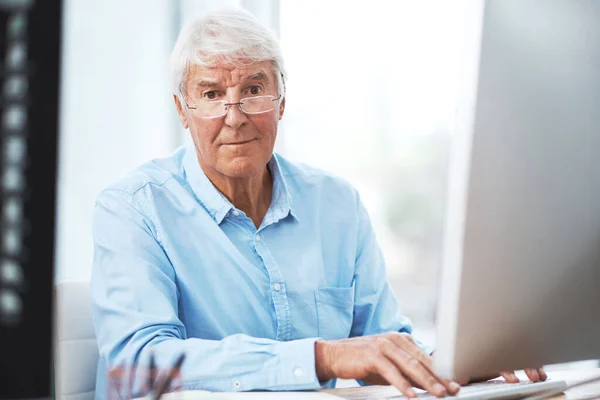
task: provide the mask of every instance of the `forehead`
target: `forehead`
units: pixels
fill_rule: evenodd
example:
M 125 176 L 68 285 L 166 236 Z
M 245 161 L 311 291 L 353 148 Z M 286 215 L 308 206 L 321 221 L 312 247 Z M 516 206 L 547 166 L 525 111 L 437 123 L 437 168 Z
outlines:
M 210 67 L 195 65 L 190 66 L 188 73 L 188 83 L 209 82 L 215 83 L 221 86 L 236 86 L 248 80 L 260 80 L 273 83 L 275 79 L 271 61 L 264 61 L 245 66 L 236 66 L 229 64 L 216 64 Z

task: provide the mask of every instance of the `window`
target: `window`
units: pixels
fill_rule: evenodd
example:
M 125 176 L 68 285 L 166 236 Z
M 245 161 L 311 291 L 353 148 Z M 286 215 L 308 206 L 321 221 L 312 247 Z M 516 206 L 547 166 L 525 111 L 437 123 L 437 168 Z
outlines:
M 282 1 L 280 27 L 281 43 L 288 72 L 286 114 L 281 125 L 279 149 L 287 157 L 323 168 L 348 180 L 358 189 L 370 215 L 387 263 L 389 280 L 400 302 L 401 312 L 412 320 L 425 341 L 432 343 L 438 271 L 441 259 L 442 229 L 444 216 L 447 160 L 456 104 L 455 98 L 460 70 L 464 5 L 460 2 L 418 1 L 385 1 L 353 2 L 308 0 L 301 2 Z

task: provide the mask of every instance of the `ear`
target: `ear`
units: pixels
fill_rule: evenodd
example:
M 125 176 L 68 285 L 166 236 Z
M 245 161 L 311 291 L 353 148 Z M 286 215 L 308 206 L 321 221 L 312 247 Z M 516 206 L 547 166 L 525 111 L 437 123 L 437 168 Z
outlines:
M 177 95 L 173 94 L 173 97 L 180 120 L 182 124 L 185 129 L 188 129 L 189 126 L 187 120 L 186 114 L 182 104 L 181 103 L 180 99 Z
M 281 120 L 284 114 L 285 107 L 285 103 L 286 99 L 284 96 L 280 103 L 279 110 L 279 120 Z

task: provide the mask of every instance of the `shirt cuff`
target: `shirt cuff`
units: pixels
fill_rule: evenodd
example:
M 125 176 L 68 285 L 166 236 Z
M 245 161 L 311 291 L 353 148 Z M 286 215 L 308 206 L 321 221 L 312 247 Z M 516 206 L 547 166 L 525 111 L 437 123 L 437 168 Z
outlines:
M 323 388 L 327 386 L 327 382 L 320 383 L 316 373 L 315 356 L 315 342 L 321 338 L 310 338 L 308 339 L 295 340 L 287 342 L 279 342 L 275 345 L 275 353 L 279 355 L 278 371 L 277 372 L 278 389 L 283 390 L 313 390 Z

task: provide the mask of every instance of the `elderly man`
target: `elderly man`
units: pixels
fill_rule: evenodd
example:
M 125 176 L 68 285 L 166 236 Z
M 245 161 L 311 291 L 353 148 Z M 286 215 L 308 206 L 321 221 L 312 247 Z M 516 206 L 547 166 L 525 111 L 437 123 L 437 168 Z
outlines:
M 107 390 L 107 368 L 125 365 L 148 365 L 151 354 L 159 368 L 167 369 L 182 352 L 187 356 L 181 372 L 182 389 L 204 389 L 213 391 L 302 390 L 333 386 L 337 377 L 394 385 L 410 398 L 416 395 L 411 386 L 419 386 L 438 396 L 456 393 L 461 387 L 432 373 L 431 349 L 412 339 L 410 322 L 399 314 L 397 302 L 387 282 L 384 262 L 366 211 L 357 192 L 346 182 L 313 168 L 291 162 L 273 152 L 279 121 L 283 118 L 286 104 L 284 64 L 277 41 L 248 13 L 227 9 L 194 21 L 181 32 L 172 55 L 171 66 L 175 104 L 183 127 L 189 129 L 193 143 L 168 157 L 148 162 L 103 191 L 96 202 L 93 233 L 95 246 L 92 286 L 94 320 L 101 359 L 98 372 L 97 398 L 103 398 Z M 546 379 L 543 370 L 529 370 L 531 380 Z

